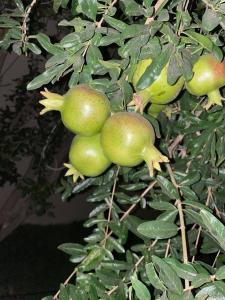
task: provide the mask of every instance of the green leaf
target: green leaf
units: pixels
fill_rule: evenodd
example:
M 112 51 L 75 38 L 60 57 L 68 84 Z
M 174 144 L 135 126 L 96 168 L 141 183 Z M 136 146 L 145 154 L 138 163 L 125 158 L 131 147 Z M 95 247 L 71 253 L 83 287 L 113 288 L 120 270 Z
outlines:
M 137 4 L 138 3 L 133 0 L 121 0 L 121 1 L 125 7 L 125 14 L 129 16 L 140 16 L 144 15 L 145 10 L 144 9 L 141 5 Z
M 91 283 L 89 290 L 89 299 L 92 300 L 98 300 L 99 298 L 98 299 L 98 294 L 96 289 L 94 285 L 92 284 Z
M 220 267 L 219 267 L 215 274 L 215 276 L 217 280 L 221 280 L 225 279 L 225 265 Z
M 96 274 L 100 281 L 100 282 L 106 286 L 113 286 L 118 285 L 119 281 L 120 283 L 120 278 L 118 274 L 117 275 L 117 270 L 112 270 L 104 268 L 99 268 L 101 269 L 96 270 Z
M 157 58 L 153 60 L 151 64 L 147 67 L 144 73 L 139 80 L 137 84 L 137 88 L 138 90 L 142 90 L 150 86 L 160 74 L 162 70 L 166 65 L 168 62 L 169 58 L 171 55 L 171 49 L 167 48 L 166 48 L 159 54 Z
M 26 45 L 28 49 L 32 51 L 33 53 L 37 55 L 41 54 L 41 51 L 39 47 L 33 43 L 27 43 Z
M 34 78 L 27 86 L 27 90 L 32 90 L 37 89 L 46 84 L 47 84 L 64 69 L 64 65 L 59 65 L 59 66 L 51 68 L 50 68 L 40 75 Z
M 185 185 L 183 186 L 187 185 L 189 186 L 193 184 L 198 182 L 201 178 L 201 176 L 200 172 L 196 171 L 197 172 L 190 172 L 184 177 L 182 179 L 179 183 L 179 185 Z
M 111 260 L 113 261 L 106 261 L 102 262 L 101 266 L 108 269 L 115 270 L 128 270 L 132 269 L 132 265 L 127 263 L 127 262 L 120 261 L 116 260 Z
M 170 58 L 169 62 L 167 78 L 168 82 L 170 85 L 174 85 L 182 74 L 182 70 L 180 66 L 179 65 L 176 55 L 174 55 Z
M 172 26 L 167 25 L 169 24 L 164 24 L 161 29 L 160 31 L 165 35 L 169 42 L 175 45 L 178 45 L 179 41 L 179 37 L 176 35 L 172 29 Z M 165 11 L 167 12 L 166 9 Z
M 131 280 L 132 286 L 135 291 L 135 293 L 138 299 L 141 300 L 151 300 L 151 296 L 146 286 L 139 280 L 138 280 L 136 275 L 132 275 L 134 276 L 131 276 Z
M 65 48 L 69 48 L 79 45 L 77 44 L 81 44 L 82 42 L 80 35 L 76 33 L 73 32 L 69 34 L 64 37 L 60 42 L 61 45 Z M 83 45 L 80 46 L 83 47 Z
M 212 210 L 200 202 L 198 201 L 187 200 L 183 201 L 183 204 L 199 209 L 206 209 L 208 211 L 212 211 Z
M 79 268 L 84 272 L 87 272 L 91 270 L 96 268 L 100 263 L 103 259 L 105 255 L 105 249 L 101 247 L 95 246 L 90 252 L 87 257 L 83 260 Z
M 143 0 L 143 2 L 146 8 L 150 8 L 152 4 L 153 0 Z
M 62 0 L 54 0 L 53 4 L 53 8 L 56 13 L 58 12 L 58 10 L 62 3 Z
M 159 270 L 159 276 L 160 278 L 170 291 L 175 293 L 179 295 L 182 295 L 183 293 L 183 287 L 180 279 L 176 273 L 170 265 L 165 262 L 165 260 L 153 255 L 152 258 L 154 265 L 156 265 Z
M 24 6 L 21 0 L 14 0 L 15 3 L 18 8 L 21 12 L 24 12 Z
M 60 286 L 59 300 L 69 300 L 69 297 L 66 286 L 65 287 L 62 283 Z
M 153 208 L 157 210 L 163 210 L 161 211 L 168 210 L 176 210 L 176 207 L 170 203 L 165 201 L 157 201 L 159 202 L 153 201 L 155 202 L 149 202 L 148 205 Z
M 145 235 L 141 234 L 137 229 L 140 224 L 143 223 L 143 220 L 133 215 L 128 216 L 125 220 L 124 218 L 124 223 L 128 229 L 129 230 L 137 236 L 144 240 L 146 240 L 147 239 Z
M 75 243 L 66 243 L 59 245 L 57 248 L 62 251 L 70 255 L 80 255 L 82 256 L 86 254 L 87 252 L 82 245 Z
M 183 186 L 180 188 L 183 194 L 184 198 L 192 201 L 198 201 L 198 198 L 194 191 L 189 187 L 187 186 Z
M 215 284 L 209 284 L 205 286 L 196 294 L 196 295 L 195 299 L 198 300 L 203 300 L 207 299 L 208 300 L 208 299 L 215 300 L 219 299 L 217 300 L 223 299 L 216 297 L 218 298 L 211 298 L 207 296 L 213 296 L 211 297 L 216 296 L 222 296 L 221 294 L 219 295 L 218 294 L 216 286 L 213 285 Z
M 110 237 L 108 240 L 108 242 L 112 244 L 113 248 L 119 253 L 125 253 L 125 249 L 124 248 L 121 244 L 119 240 L 113 239 L 115 238 Z
M 214 284 L 219 292 L 224 296 L 225 296 L 225 283 L 222 281 L 215 281 Z
M 211 31 L 216 28 L 219 24 L 220 22 L 220 18 L 218 14 L 215 11 L 208 8 L 207 8 L 203 16 L 202 21 L 202 28 L 207 31 Z
M 178 199 L 179 197 L 179 195 L 174 185 L 166 178 L 162 176 L 158 175 L 157 177 L 157 181 L 161 188 L 164 194 L 166 194 L 169 198 L 174 199 Z
M 196 31 L 189 30 L 184 32 L 184 33 L 188 36 L 194 41 L 198 43 L 204 48 L 208 50 L 210 52 L 211 52 L 213 48 L 213 44 L 211 40 L 207 37 L 201 34 L 194 32 Z
M 212 214 L 208 211 L 204 209 L 201 209 L 200 212 L 201 217 L 206 228 L 212 236 L 216 240 L 223 250 L 225 250 L 225 226 Z
M 149 281 L 150 281 L 151 285 L 155 287 L 155 288 L 160 290 L 165 292 L 166 288 L 158 276 L 155 270 L 153 263 L 150 263 L 145 266 L 147 276 Z
M 154 220 L 156 221 L 148 221 L 143 223 L 139 225 L 137 229 L 138 231 L 139 232 L 145 236 L 154 239 L 162 239 L 169 238 L 176 235 L 178 230 L 178 227 L 174 224 L 170 222 L 162 221 Z
M 97 8 L 97 0 L 78 0 L 78 2 L 81 8 L 82 13 L 91 19 L 95 21 L 96 20 Z
M 61 54 L 63 50 L 57 45 L 53 45 L 50 40 L 50 38 L 46 35 L 42 33 L 38 33 L 38 34 L 30 37 L 35 38 L 36 38 L 42 47 L 44 49 L 49 53 L 54 54 L 52 55 Z
M 110 26 L 114 28 L 120 32 L 123 32 L 128 26 L 128 25 L 120 20 L 114 18 L 107 15 L 104 15 L 104 19 Z
M 182 49 L 184 50 L 181 53 L 181 67 L 183 75 L 186 81 L 188 81 L 192 79 L 193 75 L 192 67 L 193 69 L 192 60 L 192 54 L 188 51 L 186 49 Z
M 217 167 L 221 165 L 225 160 L 225 135 L 223 135 L 219 137 L 216 144 L 216 150 L 218 157 L 217 163 Z
M 185 209 L 184 211 L 186 216 L 194 223 L 199 224 L 197 225 L 202 226 L 204 225 L 203 222 L 202 218 L 201 218 L 200 214 L 195 211 L 191 209 Z
M 169 210 L 167 211 L 166 211 L 160 214 L 157 218 L 157 220 L 163 221 L 174 222 L 176 218 L 176 216 L 178 212 L 178 210 Z
M 197 274 L 197 272 L 194 267 L 190 264 L 185 264 L 180 262 L 174 258 L 167 258 L 166 261 L 174 270 L 180 278 L 189 280 L 190 281 L 194 280 Z
M 193 283 L 192 281 L 192 286 L 195 288 L 197 288 L 201 286 L 206 283 L 210 282 L 211 280 L 209 275 L 207 274 L 197 274 L 196 278 L 195 276 Z

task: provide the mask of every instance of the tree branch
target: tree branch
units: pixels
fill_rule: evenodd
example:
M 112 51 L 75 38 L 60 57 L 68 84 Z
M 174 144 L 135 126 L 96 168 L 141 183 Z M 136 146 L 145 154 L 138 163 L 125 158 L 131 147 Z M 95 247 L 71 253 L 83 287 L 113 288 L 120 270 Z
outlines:
M 186 265 L 188 262 L 188 254 L 187 247 L 186 230 L 184 216 L 181 199 L 179 198 L 180 199 L 176 199 L 176 205 L 178 210 L 180 222 L 180 226 L 182 243 L 183 261 Z M 179 187 L 177 184 L 171 167 L 170 164 L 166 164 L 166 166 L 172 182 L 176 189 L 179 195 L 180 195 L 180 192 Z M 189 281 L 187 280 L 185 280 L 185 288 L 188 288 L 189 286 Z
M 26 11 L 23 18 L 23 21 L 21 29 L 22 31 L 22 39 L 21 37 L 22 44 L 22 48 L 24 47 L 27 41 L 27 33 L 28 29 L 27 25 L 28 19 L 32 9 L 36 3 L 37 1 L 38 0 L 33 0 L 30 5 L 26 8 Z

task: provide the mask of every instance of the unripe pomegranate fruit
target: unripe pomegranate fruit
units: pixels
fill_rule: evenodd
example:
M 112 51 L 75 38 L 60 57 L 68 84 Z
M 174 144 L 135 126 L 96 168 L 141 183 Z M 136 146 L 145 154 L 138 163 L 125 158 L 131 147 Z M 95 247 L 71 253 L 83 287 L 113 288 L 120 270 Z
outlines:
M 221 99 L 222 99 L 219 89 L 220 88 L 225 85 L 225 61 L 221 62 L 216 59 L 215 57 L 210 54 L 202 55 L 194 65 L 193 70 L 194 74 L 192 79 L 186 83 L 186 87 L 189 92 L 194 95 L 199 96 L 208 95 L 208 103 L 204 108 L 209 109 L 213 104 L 222 105 Z
M 90 137 L 80 136 L 79 135 L 74 138 L 71 145 L 69 153 L 69 158 L 70 164 L 64 164 L 69 170 L 67 171 L 66 176 L 74 175 L 73 176 L 74 183 L 79 177 L 83 178 L 83 176 L 95 177 L 101 174 L 109 167 L 111 163 L 108 158 L 104 155 L 102 147 L 100 141 L 100 134 L 95 135 Z
M 66 94 L 62 96 L 58 94 L 49 92 L 46 88 L 41 94 L 47 98 L 39 102 L 46 107 L 39 113 L 42 114 L 52 110 L 56 110 L 60 111 L 62 120 L 66 128 L 67 128 L 74 133 L 86 136 L 96 135 L 101 129 L 104 123 L 110 114 L 110 103 L 107 97 L 102 93 L 98 91 L 87 85 L 82 84 L 70 89 Z
M 143 160 L 147 163 L 151 177 L 153 175 L 153 168 L 160 170 L 160 162 L 168 162 L 168 158 L 160 153 L 154 146 L 155 136 L 152 125 L 143 117 L 140 114 L 132 112 L 118 112 L 107 119 L 102 129 L 101 136 L 101 143 L 105 154 L 109 160 L 118 165 L 132 167 L 140 164 Z
M 167 81 L 168 64 L 164 67 L 159 76 L 156 77 L 154 82 L 150 86 L 145 89 L 141 91 L 137 91 L 136 87 L 139 80 L 144 73 L 147 67 L 152 63 L 152 59 L 146 59 L 138 62 L 137 67 L 134 73 L 133 78 L 133 85 L 137 93 L 134 97 L 134 100 L 129 105 L 136 105 L 136 108 L 142 112 L 148 102 L 156 104 L 166 104 L 170 102 L 176 98 L 183 87 L 184 81 L 183 77 L 180 77 L 174 85 L 170 85 Z

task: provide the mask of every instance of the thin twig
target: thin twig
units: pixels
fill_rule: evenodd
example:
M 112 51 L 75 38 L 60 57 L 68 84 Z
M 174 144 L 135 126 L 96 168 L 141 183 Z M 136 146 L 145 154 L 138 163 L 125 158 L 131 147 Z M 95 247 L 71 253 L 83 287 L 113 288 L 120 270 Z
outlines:
M 74 275 L 77 273 L 77 269 L 76 267 L 73 271 L 64 282 L 63 285 L 66 286 Z M 60 293 L 60 289 L 59 289 L 56 294 L 55 294 L 53 298 L 54 300 L 58 299 L 58 297 Z
M 145 189 L 137 200 L 137 202 L 131 205 L 124 213 L 121 217 L 120 220 L 120 222 L 124 220 L 131 212 L 143 198 L 154 186 L 156 183 L 156 181 L 152 181 L 154 182 L 151 182 L 147 188 Z M 110 231 L 105 238 L 107 239 L 112 235 L 113 231 Z
M 180 223 L 181 237 L 182 243 L 183 261 L 186 265 L 188 262 L 188 256 L 187 245 L 186 230 L 184 216 L 181 199 L 179 198 L 177 199 L 176 200 L 176 205 L 178 210 Z M 179 194 L 180 194 L 179 187 L 176 182 L 172 169 L 169 163 L 165 165 L 166 166 L 172 182 L 176 189 L 178 193 Z M 185 280 L 185 288 L 188 288 L 189 286 L 189 281 L 187 280 Z
M 220 249 L 217 253 L 213 263 L 212 265 L 213 269 L 217 261 L 217 259 L 220 253 Z
M 115 194 L 117 181 L 120 168 L 118 165 L 117 170 L 115 175 L 114 182 L 112 192 L 109 203 L 109 208 L 107 221 L 107 225 L 105 231 L 105 236 L 103 242 L 103 246 L 105 247 L 107 239 L 109 229 L 109 225 L 111 218 L 113 203 L 114 198 Z
M 145 256 L 143 256 L 145 255 L 141 256 L 135 264 L 133 268 L 133 269 L 137 271 L 138 268 L 142 261 L 144 260 Z M 108 297 L 109 296 L 111 296 L 113 292 L 114 292 L 118 289 L 119 285 L 114 286 L 110 291 L 107 292 Z M 155 239 L 148 248 L 148 251 L 150 251 L 156 244 L 158 240 L 156 239 Z M 126 279 L 126 278 L 125 276 L 122 280 L 123 283 Z
M 165 254 L 165 258 L 168 257 L 169 251 L 170 249 L 171 239 L 168 239 L 166 250 Z
M 22 44 L 22 48 L 24 47 L 27 41 L 27 32 L 28 28 L 27 25 L 28 19 L 32 9 L 36 3 L 37 1 L 38 0 L 33 0 L 31 3 L 26 9 L 23 20 L 22 27 L 21 26 L 22 34 L 22 39 L 21 37 Z
M 201 225 L 198 230 L 198 232 L 195 244 L 195 249 L 197 250 L 200 238 L 202 229 Z M 192 264 L 195 260 L 195 255 L 193 255 L 192 258 L 191 262 L 192 260 Z
M 104 15 L 108 15 L 107 14 L 112 7 L 116 4 L 118 0 L 114 0 L 108 7 L 104 13 Z M 97 27 L 100 28 L 102 24 L 103 20 L 104 22 L 104 17 L 102 17 L 98 23 L 97 21 Z
M 156 13 L 157 13 L 163 3 L 167 1 L 168 0 L 158 0 L 154 7 L 154 16 L 150 17 L 147 18 L 145 24 L 148 25 L 152 23 L 154 21 Z
M 210 187 L 208 187 L 207 197 L 205 205 L 208 206 L 210 201 L 212 198 L 212 188 Z M 195 249 L 199 248 L 198 247 L 199 242 L 202 229 L 202 227 L 200 226 L 198 231 L 197 238 L 195 244 Z M 193 263 L 195 259 L 195 255 L 193 255 L 191 262 L 192 260 L 192 264 Z
M 140 257 L 140 259 L 136 262 L 135 266 L 134 266 L 137 271 L 137 269 L 138 267 L 144 259 L 146 257 L 144 255 Z M 148 251 L 150 251 L 156 244 L 158 240 L 156 239 L 155 239 L 148 248 Z

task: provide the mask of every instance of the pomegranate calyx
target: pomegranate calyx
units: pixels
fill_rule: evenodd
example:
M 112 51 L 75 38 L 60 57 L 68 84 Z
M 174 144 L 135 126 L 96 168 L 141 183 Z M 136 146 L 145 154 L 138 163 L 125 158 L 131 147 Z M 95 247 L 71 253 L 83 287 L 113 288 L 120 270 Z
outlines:
M 64 166 L 69 169 L 67 171 L 65 174 L 65 176 L 71 176 L 72 174 L 73 178 L 73 182 L 75 183 L 78 179 L 80 177 L 83 181 L 84 177 L 79 171 L 77 171 L 71 164 L 67 163 L 64 163 Z
M 153 177 L 154 173 L 154 169 L 161 171 L 160 163 L 168 163 L 169 161 L 169 159 L 165 156 L 158 150 L 156 148 L 154 145 L 150 145 L 150 146 L 145 148 L 143 154 L 143 158 L 145 161 L 148 167 L 150 176 Z
M 38 102 L 44 106 L 44 108 L 40 111 L 40 115 L 42 115 L 47 112 L 52 110 L 56 110 L 60 111 L 64 103 L 64 97 L 56 93 L 49 92 L 46 87 L 45 90 L 40 93 L 46 98 Z
M 212 91 L 207 94 L 208 98 L 208 103 L 203 107 L 207 110 L 213 106 L 215 104 L 221 106 L 222 106 L 222 101 L 223 99 L 220 93 L 219 89 L 217 89 Z
M 127 104 L 129 105 L 127 106 L 135 106 L 135 112 L 141 112 L 139 113 L 143 114 L 144 109 L 148 102 L 149 102 L 149 98 L 147 94 L 143 91 L 142 92 L 136 93 L 133 94 L 133 98 L 131 102 Z

